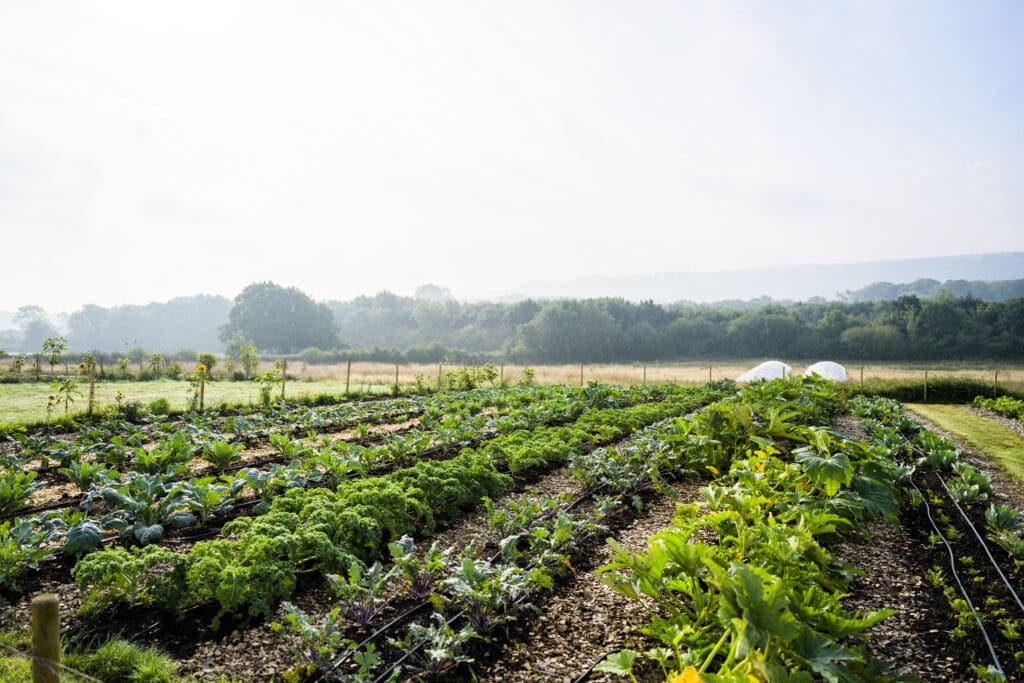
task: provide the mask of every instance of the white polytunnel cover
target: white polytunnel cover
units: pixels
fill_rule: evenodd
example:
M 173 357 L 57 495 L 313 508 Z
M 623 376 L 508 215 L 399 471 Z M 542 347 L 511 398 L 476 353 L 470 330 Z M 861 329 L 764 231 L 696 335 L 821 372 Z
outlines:
M 741 382 L 750 382 L 760 380 L 766 380 L 777 379 L 791 376 L 793 372 L 792 367 L 787 364 L 780 361 L 773 360 L 764 362 L 749 370 L 738 377 L 736 381 Z
M 843 365 L 830 361 L 822 361 L 813 364 L 807 368 L 804 374 L 806 376 L 817 375 L 821 378 L 839 382 L 846 381 L 849 376 Z

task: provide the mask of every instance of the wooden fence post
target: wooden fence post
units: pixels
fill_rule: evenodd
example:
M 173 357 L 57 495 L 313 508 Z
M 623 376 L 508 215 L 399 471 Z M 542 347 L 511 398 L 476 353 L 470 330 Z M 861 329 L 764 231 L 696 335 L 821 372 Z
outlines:
M 864 367 L 863 364 L 860 368 L 860 387 L 862 391 L 864 387 Z
M 437 387 L 438 391 L 442 391 L 442 370 L 443 362 L 439 361 L 438 368 L 438 372 Z
M 504 382 L 504 374 L 503 370 L 504 368 L 504 364 L 502 363 L 500 364 L 499 379 L 499 384 L 503 384 Z
M 993 398 L 997 398 L 998 386 L 998 375 L 1000 371 L 996 370 L 994 375 L 993 388 Z
M 923 400 L 924 403 L 927 403 L 928 379 L 928 371 L 929 370 L 925 369 L 924 374 Z
M 92 416 L 94 408 L 95 398 L 96 367 L 95 361 L 91 361 L 89 364 L 89 372 L 90 388 L 89 392 L 88 415 Z
M 352 358 L 348 358 L 347 361 L 345 392 L 346 396 L 349 394 L 350 380 L 352 362 Z
M 283 401 L 285 398 L 285 387 L 286 383 L 287 363 L 287 358 L 282 358 L 281 364 L 282 368 L 281 379 L 281 400 Z
M 60 662 L 60 625 L 59 602 L 55 594 L 48 593 L 34 596 L 31 603 L 32 651 L 32 668 L 33 683 L 58 683 Z
M 646 365 L 644 365 L 643 368 L 643 382 L 642 380 L 643 385 L 646 385 Z
M 399 392 L 399 359 L 396 359 L 395 364 L 395 373 L 394 394 L 397 396 Z
M 711 384 L 713 382 L 712 375 L 713 366 L 709 365 L 709 384 Z
M 580 371 L 580 386 L 584 386 L 584 364 L 585 363 L 581 362 Z

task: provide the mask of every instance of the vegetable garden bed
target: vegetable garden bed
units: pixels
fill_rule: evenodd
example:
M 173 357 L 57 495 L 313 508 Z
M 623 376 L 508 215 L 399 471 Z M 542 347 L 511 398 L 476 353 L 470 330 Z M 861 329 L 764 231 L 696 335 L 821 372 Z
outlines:
M 106 463 L 114 473 L 91 482 L 74 502 L 85 510 L 25 511 L 28 496 L 10 494 L 0 544 L 7 553 L 4 628 L 26 622 L 26 600 L 15 591 L 56 590 L 72 613 L 64 625 L 70 650 L 88 651 L 112 637 L 158 647 L 174 657 L 180 677 L 207 680 L 600 680 L 621 676 L 653 681 L 844 680 L 1016 680 L 1021 674 L 1016 634 L 1024 625 L 1012 595 L 1021 593 L 1016 551 L 1024 543 L 1013 507 L 987 512 L 987 500 L 1007 484 L 956 462 L 955 448 L 901 416 L 898 403 L 881 399 L 855 401 L 864 428 L 845 415 L 845 398 L 826 381 L 791 379 L 746 387 L 577 387 L 489 389 L 386 403 L 317 408 L 149 425 L 141 430 L 125 424 L 59 444 L 36 435 L 7 448 L 3 468 L 10 482 L 26 461 L 59 483 L 62 475 L 46 463 L 71 450 L 60 470 L 82 462 Z M 969 545 L 971 526 L 954 518 L 954 498 L 989 544 L 1001 570 L 988 569 Z M 984 591 L 966 599 L 950 592 L 953 567 Z M 953 551 L 953 565 L 939 571 L 947 541 Z M 203 490 L 223 503 L 202 506 Z M 79 538 L 94 525 L 100 542 Z M 148 490 L 149 503 L 124 508 Z

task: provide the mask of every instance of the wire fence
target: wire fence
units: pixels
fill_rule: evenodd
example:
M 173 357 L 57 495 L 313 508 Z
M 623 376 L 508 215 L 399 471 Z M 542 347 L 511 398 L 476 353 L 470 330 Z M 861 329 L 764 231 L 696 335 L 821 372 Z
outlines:
M 103 683 L 101 680 L 72 668 L 47 659 L 24 652 L 0 642 L 0 679 L 7 681 L 30 681 L 37 680 L 46 682 L 77 683 Z M 39 677 L 34 680 L 34 673 L 38 673 Z

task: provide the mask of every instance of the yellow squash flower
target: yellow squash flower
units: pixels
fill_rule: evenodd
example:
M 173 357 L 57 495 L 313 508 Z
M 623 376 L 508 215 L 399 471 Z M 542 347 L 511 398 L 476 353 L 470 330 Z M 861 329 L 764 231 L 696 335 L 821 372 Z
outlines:
M 696 667 L 690 666 L 683 670 L 667 681 L 667 683 L 704 683 Z

